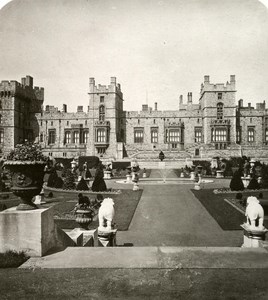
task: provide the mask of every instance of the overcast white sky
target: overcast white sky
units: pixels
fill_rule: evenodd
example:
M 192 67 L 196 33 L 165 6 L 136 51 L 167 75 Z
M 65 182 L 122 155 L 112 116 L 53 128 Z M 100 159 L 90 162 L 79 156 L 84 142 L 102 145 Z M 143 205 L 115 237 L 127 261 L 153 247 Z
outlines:
M 17 80 L 26 75 L 33 75 L 34 84 L 45 88 L 45 104 L 58 106 L 61 110 L 63 102 L 68 105 L 68 111 L 75 111 L 78 105 L 88 106 L 88 87 L 89 77 L 95 77 L 96 83 L 109 84 L 111 76 L 115 76 L 121 85 L 125 101 L 124 106 L 125 110 L 141 110 L 141 103 L 146 103 L 146 90 L 148 95 L 148 102 L 151 107 L 156 101 L 160 110 L 177 109 L 180 93 L 186 98 L 187 92 L 192 92 L 194 102 L 198 102 L 200 87 L 204 75 L 210 75 L 212 83 L 227 82 L 231 74 L 235 74 L 237 81 L 237 100 L 243 98 L 245 103 L 249 102 L 254 103 L 268 100 L 268 10 L 262 3 L 256 0 L 82 0 L 13 0 L 0 10 L 0 80 Z

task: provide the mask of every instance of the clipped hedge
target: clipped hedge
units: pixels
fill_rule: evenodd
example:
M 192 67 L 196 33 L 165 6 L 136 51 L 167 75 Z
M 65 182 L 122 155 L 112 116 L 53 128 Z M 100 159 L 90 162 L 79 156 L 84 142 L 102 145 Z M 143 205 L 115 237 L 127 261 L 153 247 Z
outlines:
M 131 162 L 129 161 L 120 161 L 116 162 L 116 161 L 112 163 L 112 168 L 118 170 L 124 170 L 131 165 Z

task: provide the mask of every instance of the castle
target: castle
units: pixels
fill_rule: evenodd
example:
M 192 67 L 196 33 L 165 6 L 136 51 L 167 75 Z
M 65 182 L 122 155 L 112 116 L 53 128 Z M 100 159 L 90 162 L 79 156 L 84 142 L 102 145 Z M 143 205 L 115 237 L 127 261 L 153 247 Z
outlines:
M 240 156 L 244 155 L 263 160 L 268 160 L 268 111 L 265 106 L 265 102 L 256 104 L 256 108 L 252 107 L 250 103 L 244 108 L 242 99 L 236 103 L 236 87 L 235 76 L 231 75 L 229 81 L 225 84 L 211 84 L 209 76 L 205 76 L 202 84 L 198 103 L 193 103 L 191 91 L 187 96 L 187 101 L 183 101 L 183 95 L 179 97 L 178 109 L 163 111 L 159 111 L 156 102 L 152 108 L 142 104 L 142 111 L 123 111 L 123 95 L 120 84 L 116 83 L 116 78 L 112 77 L 109 85 L 96 85 L 94 77 L 89 79 L 89 101 L 85 111 L 83 106 L 77 106 L 77 112 L 67 112 L 67 106 L 63 105 L 63 110 L 47 105 L 43 110 L 44 88 L 33 87 L 33 79 L 30 75 L 22 78 L 21 83 L 14 81 L 1 81 L 0 86 L 0 154 L 7 152 L 17 144 L 26 140 L 39 142 L 42 146 L 44 153 L 53 157 L 98 156 L 107 161 L 136 159 L 141 160 L 157 160 L 159 151 L 163 151 L 167 159 L 175 160 L 184 159 L 207 159 L 217 156 L 221 157 Z

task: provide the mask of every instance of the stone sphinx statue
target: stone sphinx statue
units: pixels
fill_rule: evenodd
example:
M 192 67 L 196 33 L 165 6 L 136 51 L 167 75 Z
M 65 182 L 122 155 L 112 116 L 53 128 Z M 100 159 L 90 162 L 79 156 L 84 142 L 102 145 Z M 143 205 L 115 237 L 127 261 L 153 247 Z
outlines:
M 115 214 L 114 206 L 114 202 L 112 198 L 105 198 L 102 202 L 98 212 L 99 226 L 99 231 L 110 231 L 112 230 L 112 226 Z
M 246 210 L 245 215 L 247 219 L 247 225 L 252 229 L 256 229 L 263 230 L 264 228 L 263 224 L 264 216 L 264 210 L 262 206 L 260 205 L 259 201 L 256 197 L 252 196 L 251 196 L 247 198 L 247 206 Z

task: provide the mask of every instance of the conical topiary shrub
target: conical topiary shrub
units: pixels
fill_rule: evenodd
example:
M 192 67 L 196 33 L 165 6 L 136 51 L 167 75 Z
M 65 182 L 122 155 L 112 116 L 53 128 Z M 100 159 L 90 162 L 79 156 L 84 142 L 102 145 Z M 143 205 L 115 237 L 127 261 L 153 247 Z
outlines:
M 79 181 L 77 185 L 76 190 L 81 190 L 81 191 L 85 190 L 89 190 L 88 186 L 86 182 L 83 177 L 82 177 L 80 181 Z
M 260 187 L 258 182 L 256 178 L 257 177 L 253 177 L 250 181 L 248 187 L 247 185 L 247 189 L 257 190 L 261 188 Z
M 241 178 L 241 173 L 240 171 L 236 171 L 233 176 L 230 183 L 230 189 L 233 191 L 240 191 L 244 190 L 244 185 Z

